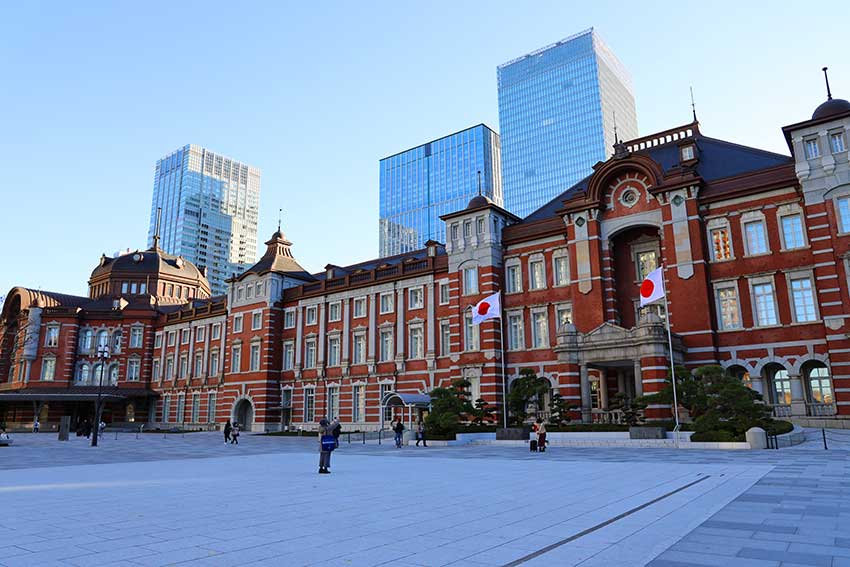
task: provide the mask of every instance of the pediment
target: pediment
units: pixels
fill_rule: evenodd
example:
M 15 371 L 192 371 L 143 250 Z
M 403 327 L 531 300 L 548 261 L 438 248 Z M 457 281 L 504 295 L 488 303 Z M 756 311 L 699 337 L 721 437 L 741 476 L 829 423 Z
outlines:
M 628 338 L 632 335 L 630 331 L 618 325 L 612 323 L 606 322 L 585 335 L 586 339 L 603 340 L 615 340 Z

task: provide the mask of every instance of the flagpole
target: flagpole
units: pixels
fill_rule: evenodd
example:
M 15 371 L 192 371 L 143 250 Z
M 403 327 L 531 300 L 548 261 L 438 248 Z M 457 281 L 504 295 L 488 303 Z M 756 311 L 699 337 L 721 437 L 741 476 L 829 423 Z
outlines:
M 499 324 L 500 334 L 501 357 L 502 369 L 502 384 L 503 406 L 504 428 L 508 429 L 508 415 L 507 392 L 507 383 L 506 362 L 504 334 L 503 304 L 502 302 L 501 291 L 500 294 L 499 300 L 500 306 Z
M 674 357 L 672 342 L 672 336 L 670 326 L 670 316 L 667 295 L 665 285 L 664 290 L 665 319 L 668 341 L 670 360 L 673 399 L 673 403 L 675 426 L 674 432 L 675 432 L 677 447 L 678 445 L 678 434 L 680 425 L 679 420 L 677 392 Z

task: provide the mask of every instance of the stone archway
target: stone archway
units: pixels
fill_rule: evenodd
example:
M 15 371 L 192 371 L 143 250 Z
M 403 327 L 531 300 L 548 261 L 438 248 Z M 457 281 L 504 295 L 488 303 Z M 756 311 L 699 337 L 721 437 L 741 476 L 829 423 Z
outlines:
M 235 402 L 232 413 L 232 421 L 238 423 L 241 430 L 246 431 L 250 431 L 252 428 L 254 420 L 254 407 L 250 399 L 246 398 L 240 398 Z

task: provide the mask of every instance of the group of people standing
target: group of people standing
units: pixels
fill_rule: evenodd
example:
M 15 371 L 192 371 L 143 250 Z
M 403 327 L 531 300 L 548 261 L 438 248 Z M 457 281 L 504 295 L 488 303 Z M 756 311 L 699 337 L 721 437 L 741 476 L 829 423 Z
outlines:
M 406 429 L 402 420 L 397 417 L 391 423 L 391 428 L 394 433 L 394 437 L 396 448 L 401 448 L 403 445 L 403 436 Z M 427 448 L 426 434 L 426 429 L 424 420 L 420 419 L 417 423 L 416 432 L 416 444 L 417 448 L 422 441 L 423 446 Z
M 231 425 L 231 421 L 228 419 L 224 427 L 224 444 L 239 444 L 240 427 L 238 422 L 233 422 Z

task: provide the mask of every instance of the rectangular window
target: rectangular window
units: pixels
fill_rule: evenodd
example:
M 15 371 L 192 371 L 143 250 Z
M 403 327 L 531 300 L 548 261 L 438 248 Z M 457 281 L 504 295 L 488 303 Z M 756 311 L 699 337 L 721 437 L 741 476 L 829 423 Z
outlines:
M 339 386 L 333 386 L 328 388 L 327 392 L 328 396 L 327 413 L 329 421 L 335 419 L 339 416 Z
M 464 346 L 466 351 L 477 351 L 479 348 L 479 326 L 474 324 L 471 312 L 466 312 L 464 319 Z
M 233 320 L 233 329 L 234 333 L 238 333 L 242 332 L 243 326 L 243 315 L 236 315 Z
M 352 409 L 352 422 L 359 422 L 364 421 L 366 401 L 366 393 L 364 385 L 354 385 L 352 395 L 353 408 Z
M 138 381 L 140 377 L 140 360 L 134 358 L 128 360 L 127 373 L 127 381 Z
M 46 335 L 45 344 L 46 347 L 58 347 L 59 327 L 57 326 L 49 326 L 46 331 Z
M 195 333 L 196 335 L 196 342 L 203 342 L 205 339 L 205 328 L 204 326 L 203 326 L 196 327 Z
M 252 330 L 259 330 L 262 326 L 262 312 L 252 313 Z
M 42 362 L 42 373 L 41 380 L 46 381 L 53 381 L 55 376 L 55 368 L 56 362 L 55 358 L 44 358 Z
M 524 348 L 524 332 L 523 317 L 521 313 L 517 313 L 515 314 L 509 314 L 507 319 L 508 335 L 507 346 L 508 350 L 520 350 Z
M 295 327 L 296 313 L 295 309 L 286 309 L 284 315 L 284 329 L 290 329 Z
M 688 161 L 694 159 L 695 154 L 694 153 L 694 146 L 690 145 L 681 147 L 681 161 Z
M 811 279 L 807 277 L 805 278 L 791 279 L 791 286 L 795 320 L 797 322 L 809 322 L 818 320 L 815 308 L 814 296 Z
M 409 359 L 419 359 L 424 358 L 424 339 L 422 326 L 416 325 L 418 326 L 411 326 L 409 330 L 409 340 L 410 346 Z
M 843 152 L 847 149 L 844 142 L 843 134 L 839 132 L 830 134 L 830 145 L 832 154 Z
M 485 222 L 483 217 L 480 217 L 476 219 L 477 230 L 477 234 L 479 235 L 483 235 L 485 231 Z
M 753 298 L 755 309 L 755 322 L 757 326 L 762 326 L 777 325 L 776 306 L 774 296 L 773 283 L 762 283 L 753 285 Z
M 545 348 L 549 347 L 548 332 L 548 322 L 547 313 L 544 311 L 537 311 L 532 313 L 532 336 L 533 348 Z
M 308 388 L 304 390 L 304 421 L 308 423 L 315 421 L 315 390 L 312 388 Z
M 160 333 L 156 333 L 155 335 L 155 339 L 154 344 L 155 348 L 161 348 L 162 344 L 162 334 Z
M 353 302 L 353 318 L 361 318 L 366 316 L 366 297 L 361 297 L 359 298 L 355 298 Z
M 781 222 L 785 246 L 786 249 L 791 249 L 800 248 L 805 246 L 805 241 L 803 233 L 802 219 L 800 214 L 781 216 Z
M 521 282 L 521 270 L 519 265 L 511 265 L 506 268 L 506 289 L 507 293 L 513 293 L 521 291 L 522 287 Z
M 720 324 L 721 330 L 727 330 L 740 329 L 741 325 L 738 302 L 736 287 L 717 288 L 717 298 L 720 317 Z
M 564 305 L 558 305 L 555 309 L 556 313 L 556 317 L 558 328 L 564 325 L 572 322 L 572 316 L 571 305 L 568 304 Z
M 472 220 L 468 220 L 463 223 L 463 233 L 465 238 L 467 238 L 471 237 L 472 233 Z
M 341 302 L 333 302 L 328 304 L 328 320 L 332 322 L 339 321 L 341 320 Z
M 178 377 L 182 379 L 187 377 L 189 368 L 188 359 L 188 354 L 184 354 L 180 356 L 179 376 Z
M 388 361 L 393 360 L 394 355 L 393 350 L 393 333 L 392 329 L 382 329 L 380 332 L 381 343 L 380 344 L 380 360 L 385 362 Z
M 212 392 L 208 394 L 207 415 L 207 420 L 210 424 L 215 422 L 216 396 L 216 393 Z
M 469 267 L 463 269 L 462 276 L 463 274 L 463 291 L 464 295 L 473 295 L 478 294 L 479 287 L 478 286 L 478 272 L 477 267 Z
M 143 329 L 139 327 L 133 327 L 130 331 L 129 348 L 142 348 Z
M 283 362 L 283 370 L 292 370 L 294 365 L 294 343 L 290 342 L 284 343 Z
M 410 288 L 408 291 L 409 295 L 408 299 L 409 309 L 418 309 L 424 307 L 424 292 L 422 287 L 418 287 L 414 288 Z
M 379 403 L 383 403 L 386 394 L 390 392 L 392 388 L 392 384 L 385 384 L 381 383 L 380 386 L 380 394 Z M 391 421 L 393 418 L 393 408 L 390 406 L 385 406 L 382 417 L 382 421 Z
M 259 298 L 263 295 L 263 287 L 262 282 L 257 282 L 255 285 L 255 296 Z
M 253 297 L 253 293 L 254 289 L 252 285 L 248 284 L 247 286 L 246 293 L 246 299 L 252 299 Z
M 185 401 L 185 397 L 182 395 L 178 395 L 176 403 L 176 423 L 184 423 Z
M 192 396 L 191 423 L 200 423 L 200 394 L 195 392 Z
M 233 346 L 231 354 L 231 373 L 235 373 L 240 372 L 241 368 L 241 346 Z
M 261 345 L 259 343 L 255 343 L 250 346 L 250 371 L 258 371 L 260 368 Z
M 188 344 L 190 341 L 190 336 L 191 334 L 190 329 L 185 329 L 181 330 L 181 344 Z
M 167 346 L 174 346 L 176 341 L 176 333 L 173 331 L 169 331 L 171 332 L 168 332 L 167 342 Z
M 768 252 L 764 223 L 761 221 L 753 221 L 744 224 L 746 242 L 747 246 L 747 252 L 751 255 L 764 254 Z
M 154 381 L 158 381 L 160 377 L 160 361 L 158 360 L 154 360 L 152 366 L 152 378 Z
M 392 313 L 394 308 L 393 297 L 393 293 L 382 293 L 380 296 L 380 314 Z
M 451 239 L 455 241 L 458 240 L 458 234 L 459 232 L 457 223 L 455 223 L 451 225 Z
M 328 358 L 327 360 L 328 366 L 340 366 L 340 338 L 337 336 L 333 336 L 328 338 Z
M 727 260 L 731 258 L 731 248 L 729 236 L 729 232 L 727 227 L 711 229 L 710 234 L 713 248 L 713 259 L 717 261 Z
M 637 281 L 641 282 L 653 271 L 658 268 L 658 255 L 655 250 L 639 252 L 635 255 L 636 265 Z
M 448 283 L 439 283 L 440 305 L 447 305 L 450 301 L 450 291 Z
M 366 334 L 358 334 L 354 335 L 353 346 L 353 357 L 352 364 L 364 364 L 366 361 Z
M 545 273 L 543 260 L 535 260 L 529 262 L 529 288 L 532 290 L 536 290 L 545 288 Z
M 217 376 L 219 372 L 219 355 L 218 351 L 213 351 L 210 356 L 209 371 L 209 376 Z
M 806 158 L 809 159 L 817 158 L 820 154 L 819 153 L 819 149 L 818 142 L 816 138 L 804 140 Z
M 837 200 L 838 206 L 840 232 L 845 233 L 850 232 L 850 197 L 842 197 Z
M 440 321 L 440 352 L 441 356 L 448 356 L 451 352 L 451 334 L 450 323 L 447 319 L 443 321 Z
M 163 397 L 162 414 L 162 420 L 164 423 L 168 423 L 170 419 L 170 414 L 171 396 L 167 395 Z
M 566 286 L 569 282 L 569 260 L 567 256 L 563 255 L 559 256 L 556 256 L 553 260 L 555 286 Z
M 317 321 L 317 306 L 311 306 L 306 308 L 305 313 L 306 325 L 315 325 Z
M 292 404 L 292 393 L 293 393 L 291 389 L 285 389 L 281 391 L 281 407 L 286 408 L 291 408 Z
M 312 339 L 305 342 L 305 368 L 315 368 L 316 364 L 316 341 Z
M 220 339 L 221 335 L 221 325 L 217 323 L 212 326 L 212 334 L 211 338 L 214 340 Z

